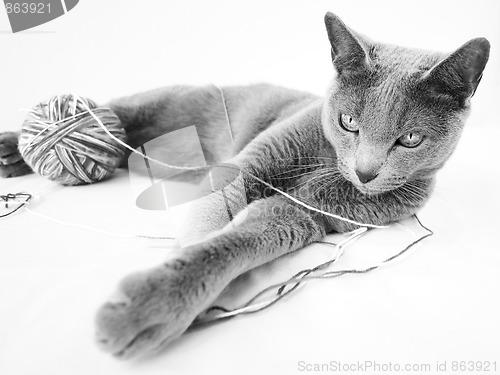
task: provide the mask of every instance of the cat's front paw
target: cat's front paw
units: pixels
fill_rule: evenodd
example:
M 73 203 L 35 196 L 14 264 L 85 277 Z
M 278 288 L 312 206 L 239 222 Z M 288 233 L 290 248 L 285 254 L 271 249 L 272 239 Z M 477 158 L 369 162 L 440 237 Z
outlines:
M 7 132 L 3 133 L 0 133 L 0 177 L 5 178 L 19 176 L 31 173 L 32 171 L 28 165 L 24 161 L 18 149 L 18 134 L 13 132 Z
M 97 335 L 97 342 L 101 349 L 118 357 L 126 359 L 147 353 L 156 352 L 183 333 L 193 321 L 199 312 L 200 303 L 199 292 L 193 283 L 191 275 L 179 269 L 178 265 L 174 262 L 145 272 L 130 275 L 121 282 L 117 291 L 110 300 L 103 305 L 99 310 L 96 317 Z

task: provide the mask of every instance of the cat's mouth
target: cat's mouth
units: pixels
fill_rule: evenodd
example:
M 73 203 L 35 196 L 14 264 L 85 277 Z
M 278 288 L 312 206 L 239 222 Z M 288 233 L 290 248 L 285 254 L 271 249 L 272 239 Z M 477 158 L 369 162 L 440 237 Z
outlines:
M 354 187 L 358 191 L 362 194 L 368 196 L 378 196 L 389 192 L 397 189 L 404 185 L 407 179 L 399 179 L 396 181 L 388 181 L 381 177 L 377 177 L 370 181 L 366 183 L 362 183 L 357 176 L 353 173 L 344 173 L 344 171 L 341 171 L 344 176 Z
M 402 175 L 396 176 L 387 176 L 382 173 L 364 184 L 356 174 L 353 168 L 349 168 L 349 166 L 339 161 L 337 168 L 343 178 L 355 191 L 367 196 L 379 196 L 401 188 L 403 186 L 408 182 L 408 178 Z
M 377 196 L 388 192 L 395 189 L 397 188 L 382 188 L 375 186 L 368 186 L 368 184 L 365 184 L 355 183 L 351 181 L 357 190 L 364 195 L 369 196 Z
M 421 201 L 428 196 L 429 186 L 429 180 L 412 179 L 410 180 L 405 177 L 391 177 L 393 178 L 386 179 L 374 180 L 364 184 L 354 179 L 348 179 L 362 195 L 373 197 L 382 196 L 388 193 L 397 197 L 402 201 L 406 201 L 410 202 L 417 201 Z

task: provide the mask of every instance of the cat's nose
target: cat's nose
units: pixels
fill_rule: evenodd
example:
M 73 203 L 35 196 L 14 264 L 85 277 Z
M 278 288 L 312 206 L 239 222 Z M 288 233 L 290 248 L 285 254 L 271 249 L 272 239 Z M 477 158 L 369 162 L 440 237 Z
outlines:
M 365 184 L 377 177 L 378 173 L 370 172 L 366 172 L 356 169 L 355 172 L 359 179 L 361 183 Z

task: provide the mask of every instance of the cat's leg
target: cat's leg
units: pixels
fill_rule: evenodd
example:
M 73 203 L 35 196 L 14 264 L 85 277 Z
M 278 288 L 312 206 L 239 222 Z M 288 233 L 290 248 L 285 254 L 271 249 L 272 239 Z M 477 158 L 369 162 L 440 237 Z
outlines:
M 31 169 L 24 161 L 18 149 L 18 140 L 20 133 L 18 132 L 5 132 L 0 134 L 0 178 L 14 177 L 32 173 Z
M 323 222 L 309 211 L 280 196 L 275 196 L 252 202 L 242 223 L 228 232 L 199 244 L 175 251 L 165 263 L 156 268 L 129 276 L 122 281 L 114 297 L 102 306 L 97 315 L 97 338 L 102 349 L 119 357 L 128 358 L 144 353 L 155 351 L 182 334 L 199 314 L 205 310 L 231 281 L 243 273 L 290 252 L 301 248 L 310 243 L 323 237 L 325 233 Z

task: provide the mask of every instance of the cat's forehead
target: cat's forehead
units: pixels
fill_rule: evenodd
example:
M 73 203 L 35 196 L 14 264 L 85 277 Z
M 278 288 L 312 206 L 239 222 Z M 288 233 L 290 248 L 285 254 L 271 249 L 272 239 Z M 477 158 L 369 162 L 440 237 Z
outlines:
M 378 83 L 389 80 L 390 81 L 398 82 L 405 77 L 407 78 L 412 77 L 417 78 L 428 71 L 444 57 L 442 53 L 416 49 L 412 49 L 393 45 L 382 44 L 382 45 L 372 45 L 369 52 L 370 69 L 377 79 Z
M 339 87 L 342 91 L 347 92 L 358 98 L 370 96 L 372 100 L 378 100 L 391 97 L 394 101 L 399 96 L 408 95 L 414 88 L 420 79 L 434 66 L 443 59 L 443 54 L 429 51 L 411 49 L 393 45 L 384 45 L 372 45 L 368 52 L 369 59 L 368 67 L 359 73 L 354 80 L 352 77 L 339 77 Z
M 361 124 L 369 125 L 373 135 L 377 132 L 396 135 L 403 128 L 409 128 L 419 125 L 435 123 L 435 119 L 445 119 L 456 116 L 460 111 L 453 98 L 445 96 L 437 96 L 420 84 L 424 76 L 446 56 L 442 53 L 429 51 L 412 49 L 390 45 L 372 45 L 369 50 L 369 69 L 354 77 L 337 77 L 337 82 L 334 86 L 332 101 L 340 110 L 350 114 L 359 120 Z

